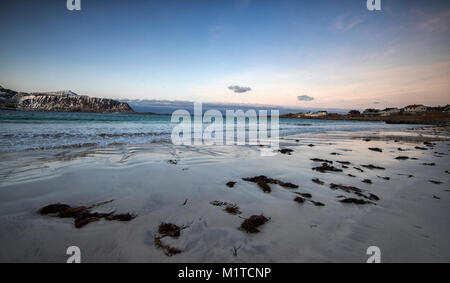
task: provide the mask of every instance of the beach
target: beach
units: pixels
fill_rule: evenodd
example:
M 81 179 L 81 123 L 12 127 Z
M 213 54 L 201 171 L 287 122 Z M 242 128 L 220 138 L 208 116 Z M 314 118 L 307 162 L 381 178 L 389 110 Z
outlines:
M 103 146 L 71 147 L 1 152 L 0 168 L 0 262 L 63 262 L 67 260 L 66 250 L 70 245 L 81 248 L 81 262 L 364 262 L 368 259 L 367 248 L 374 245 L 381 249 L 381 262 L 448 262 L 450 257 L 450 228 L 449 167 L 450 140 L 448 128 L 429 127 L 412 129 L 314 133 L 287 135 L 280 138 L 280 148 L 293 151 L 262 157 L 259 146 L 176 146 L 168 142 L 140 144 L 115 144 Z M 103 218 L 76 229 L 73 219 L 39 215 L 39 209 L 49 204 L 64 203 L 73 207 L 111 201 L 93 209 L 99 212 L 133 213 L 136 217 L 130 221 L 108 221 Z M 259 233 L 248 233 L 239 226 L 252 215 L 263 215 L 269 220 L 257 228 Z M 182 228 L 178 237 L 162 237 L 158 228 L 161 223 L 173 223 Z M 273 178 L 267 184 L 271 192 L 263 192 L 264 185 L 243 179 L 258 176 Z M 212 205 L 213 200 L 236 205 L 241 213 L 232 214 L 225 211 L 226 204 Z M 161 245 L 177 248 L 181 253 L 170 255 Z M 341 201 L 345 199 L 364 199 L 364 204 Z M 322 170 L 324 166 L 337 171 Z M 294 189 L 285 184 L 298 185 Z M 236 182 L 231 188 L 227 182 Z

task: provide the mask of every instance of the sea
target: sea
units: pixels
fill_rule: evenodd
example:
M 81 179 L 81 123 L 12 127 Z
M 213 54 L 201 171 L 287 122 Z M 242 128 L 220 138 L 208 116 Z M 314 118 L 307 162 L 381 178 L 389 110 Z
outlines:
M 19 111 L 0 110 L 0 152 L 7 152 L 72 147 L 97 146 L 105 146 L 117 144 L 145 144 L 161 142 L 170 142 L 172 130 L 178 123 L 171 122 L 171 115 L 137 113 L 133 114 L 111 113 L 86 113 Z M 372 131 L 381 130 L 399 130 L 418 125 L 403 125 L 387 124 L 383 122 L 361 121 L 327 120 L 279 118 L 279 133 L 280 137 L 296 134 L 339 132 Z M 255 129 L 247 125 L 246 132 Z

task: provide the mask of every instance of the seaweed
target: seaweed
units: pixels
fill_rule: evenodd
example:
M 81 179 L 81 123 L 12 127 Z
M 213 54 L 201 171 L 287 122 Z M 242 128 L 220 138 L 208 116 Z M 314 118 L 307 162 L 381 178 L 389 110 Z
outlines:
M 95 217 L 89 217 L 85 218 L 76 218 L 74 224 L 76 228 L 81 228 L 86 225 L 93 222 L 99 221 L 99 218 Z
M 380 148 L 375 148 L 377 147 L 373 148 L 368 148 L 369 150 L 378 152 L 382 152 L 382 149 Z
M 379 178 L 381 178 L 385 180 L 390 180 L 390 177 L 376 176 Z
M 300 203 L 304 203 L 305 201 L 305 199 L 301 197 L 297 196 L 298 197 L 295 197 L 294 201 Z
M 257 228 L 269 221 L 271 219 L 266 217 L 261 214 L 262 215 L 253 215 L 249 218 L 244 220 L 242 224 L 240 225 L 240 229 L 248 233 L 256 233 L 260 232 Z
M 263 175 L 260 175 L 262 176 L 258 176 L 249 178 L 243 178 L 244 181 L 252 182 L 257 184 L 265 193 L 270 193 L 271 189 L 269 185 L 267 184 L 277 184 L 281 186 L 286 188 L 295 189 L 299 187 L 298 185 L 291 183 L 287 182 L 283 182 L 283 181 L 271 178 L 269 178 Z
M 113 200 L 98 203 L 88 206 L 84 206 L 72 207 L 69 205 L 60 203 L 48 205 L 44 207 L 39 210 L 40 215 L 51 215 L 60 218 L 74 218 L 74 226 L 77 228 L 81 228 L 90 223 L 98 221 L 101 219 L 105 219 L 111 221 L 130 221 L 136 217 L 136 215 L 131 213 L 119 214 L 115 214 L 114 212 L 104 213 L 92 212 L 91 210 L 96 207 L 112 202 Z
M 223 206 L 228 204 L 227 202 L 217 201 L 219 200 L 215 200 L 209 203 L 215 206 Z
M 323 159 L 317 158 L 312 158 L 309 160 L 316 162 L 320 162 L 333 163 L 333 161 Z
M 325 173 L 329 171 L 332 172 L 341 172 L 344 170 L 335 167 L 331 165 L 328 165 L 328 163 L 322 163 L 322 166 L 312 168 L 312 170 L 319 171 L 317 172 Z
M 165 254 L 169 257 L 182 252 L 181 250 L 173 247 L 171 247 L 168 245 L 164 245 L 161 240 L 164 236 L 160 237 L 155 237 L 154 239 L 154 243 L 157 248 L 164 250 Z
M 406 156 L 399 156 L 394 159 L 401 160 L 406 160 L 410 158 Z
M 295 194 L 299 195 L 305 198 L 310 198 L 313 196 L 311 194 L 307 193 L 305 193 L 295 192 Z
M 166 236 L 175 237 L 175 238 L 180 236 L 180 232 L 182 228 L 172 223 L 164 223 L 164 222 L 159 225 L 158 232 L 162 235 Z
M 280 153 L 285 154 L 292 155 L 290 154 L 294 151 L 291 149 L 282 149 L 278 150 Z
M 361 172 L 364 172 L 364 170 L 358 167 L 352 167 L 355 169 Z
M 226 186 L 230 187 L 228 188 L 233 188 L 236 183 L 237 182 L 230 181 L 226 183 Z
M 137 216 L 134 214 L 127 213 L 123 214 L 113 214 L 109 216 L 108 216 L 104 219 L 111 221 L 115 220 L 118 221 L 129 221 L 135 218 Z
M 326 205 L 322 203 L 317 201 L 310 200 L 310 202 L 314 204 L 316 206 L 324 206 Z
M 348 193 L 352 193 L 356 195 L 364 198 L 370 200 L 379 200 L 379 197 L 374 194 L 369 193 L 369 195 L 364 194 L 362 190 L 356 187 L 350 186 L 346 186 L 344 185 L 331 183 L 330 186 L 330 188 L 334 190 L 339 190 L 337 189 L 344 191 Z
M 180 249 L 172 247 L 168 245 L 163 244 L 161 240 L 162 239 L 167 236 L 174 238 L 178 238 L 180 236 L 181 230 L 188 228 L 190 226 L 183 226 L 181 227 L 175 224 L 171 223 L 164 223 L 164 222 L 159 225 L 158 230 L 158 234 L 159 232 L 160 236 L 155 236 L 154 239 L 154 243 L 157 248 L 164 250 L 164 253 L 169 257 L 182 252 Z
M 215 206 L 226 206 L 224 210 L 226 212 L 234 215 L 241 214 L 241 211 L 239 210 L 239 206 L 233 203 L 224 202 L 215 200 L 210 203 Z
M 235 215 L 243 213 L 239 210 L 239 206 L 238 206 L 235 204 L 229 204 L 225 207 L 224 211 L 226 211 L 228 213 Z
M 385 168 L 378 166 L 370 164 L 368 165 L 361 165 L 361 166 L 366 168 L 368 169 L 372 169 L 385 170 Z
M 362 205 L 367 204 L 375 204 L 372 202 L 361 199 L 353 198 L 345 198 L 338 201 L 341 201 L 339 202 L 346 203 L 350 203 Z
M 264 193 L 270 193 L 271 191 L 271 190 L 270 186 L 266 183 L 262 181 L 258 181 L 260 182 L 257 182 L 257 184 L 261 189 Z
M 48 205 L 40 209 L 39 212 L 42 215 L 46 215 L 50 214 L 59 213 L 63 212 L 71 208 L 69 205 L 57 203 L 58 204 L 54 204 Z
M 369 179 L 364 179 L 362 182 L 369 184 L 372 184 L 372 181 Z
M 362 193 L 362 190 L 356 187 L 350 186 L 346 186 L 344 185 L 331 183 L 330 186 L 331 189 L 334 190 L 340 189 L 340 190 L 351 193 L 358 192 Z
M 369 193 L 369 196 L 366 195 L 360 192 L 355 192 L 355 194 L 366 199 L 378 201 L 379 199 L 379 197 L 373 194 Z
M 313 182 L 320 185 L 324 185 L 324 182 L 317 178 L 313 178 L 315 179 L 312 179 L 312 183 Z

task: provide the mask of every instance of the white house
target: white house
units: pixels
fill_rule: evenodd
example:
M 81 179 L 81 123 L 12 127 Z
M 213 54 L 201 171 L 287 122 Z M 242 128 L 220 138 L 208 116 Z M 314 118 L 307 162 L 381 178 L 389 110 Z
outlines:
M 328 115 L 328 112 L 326 111 L 319 111 L 314 114 L 313 115 L 317 117 L 320 116 L 324 116 Z
M 328 115 L 328 112 L 326 111 L 318 111 L 314 113 L 313 112 L 309 112 L 302 115 L 305 117 L 320 117 Z
M 401 111 L 400 109 L 396 108 L 387 108 L 381 111 L 381 116 L 388 116 L 400 113 Z

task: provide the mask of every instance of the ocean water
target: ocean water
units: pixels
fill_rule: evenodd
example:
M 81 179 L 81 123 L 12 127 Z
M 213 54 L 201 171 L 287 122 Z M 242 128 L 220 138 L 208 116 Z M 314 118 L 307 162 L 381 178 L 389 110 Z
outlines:
M 171 123 L 171 115 L 96 113 L 31 112 L 23 111 L 0 111 L 0 152 L 6 152 L 39 149 L 91 146 L 105 146 L 113 144 L 145 144 L 155 142 L 169 141 L 173 128 L 178 123 Z M 412 125 L 393 125 L 382 122 L 346 121 L 299 119 L 287 119 L 281 118 L 279 122 L 279 135 L 283 136 L 302 133 L 321 133 L 335 131 L 358 131 L 392 129 L 403 129 Z M 246 131 L 250 129 L 247 124 Z

